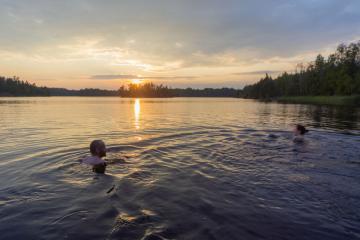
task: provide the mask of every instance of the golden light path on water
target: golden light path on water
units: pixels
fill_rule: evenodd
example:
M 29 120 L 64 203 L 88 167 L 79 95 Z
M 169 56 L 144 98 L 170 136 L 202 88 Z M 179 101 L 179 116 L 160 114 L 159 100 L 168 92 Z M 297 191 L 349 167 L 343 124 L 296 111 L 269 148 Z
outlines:
M 140 114 L 141 110 L 140 99 L 135 99 L 134 106 L 134 121 L 135 129 L 140 129 Z M 138 140 L 142 140 L 142 138 L 141 137 L 137 137 Z

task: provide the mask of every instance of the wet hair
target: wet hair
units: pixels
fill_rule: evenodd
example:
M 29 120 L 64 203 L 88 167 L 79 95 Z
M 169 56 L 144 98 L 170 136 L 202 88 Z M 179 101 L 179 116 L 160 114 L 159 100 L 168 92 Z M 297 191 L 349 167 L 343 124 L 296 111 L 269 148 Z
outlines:
M 309 131 L 302 125 L 298 124 L 297 126 L 296 124 L 296 129 L 301 133 L 299 134 L 303 135 Z
M 90 146 L 90 150 L 91 154 L 95 155 L 98 154 L 98 150 L 101 148 L 105 147 L 105 143 L 101 140 L 95 140 L 91 142 Z

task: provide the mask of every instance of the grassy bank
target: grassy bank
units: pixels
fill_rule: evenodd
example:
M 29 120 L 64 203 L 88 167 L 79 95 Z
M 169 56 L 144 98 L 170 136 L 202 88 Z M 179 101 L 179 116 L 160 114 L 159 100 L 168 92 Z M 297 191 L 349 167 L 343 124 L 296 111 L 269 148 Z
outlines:
M 344 105 L 359 106 L 360 108 L 360 95 L 356 95 L 352 96 L 299 96 L 281 97 L 277 99 L 278 102 L 287 103 L 309 104 L 326 105 L 340 105 L 338 106 Z

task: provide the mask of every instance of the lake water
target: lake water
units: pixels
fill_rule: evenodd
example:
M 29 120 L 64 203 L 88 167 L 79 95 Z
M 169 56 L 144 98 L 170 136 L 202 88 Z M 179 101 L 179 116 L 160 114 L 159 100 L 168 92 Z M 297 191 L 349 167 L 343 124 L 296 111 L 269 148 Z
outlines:
M 108 98 L 53 97 L 49 98 L 0 98 L 0 239 L 222 239 L 292 239 L 360 239 L 360 109 L 341 107 L 323 107 L 307 105 L 288 105 L 237 99 L 178 98 L 170 99 L 136 99 Z M 94 139 L 104 139 L 109 149 L 107 159 L 109 163 L 106 175 L 95 175 L 88 166 L 81 165 L 78 160 L 88 155 L 88 145 Z M 295 123 L 302 123 L 311 129 L 304 143 L 293 143 L 291 131 Z

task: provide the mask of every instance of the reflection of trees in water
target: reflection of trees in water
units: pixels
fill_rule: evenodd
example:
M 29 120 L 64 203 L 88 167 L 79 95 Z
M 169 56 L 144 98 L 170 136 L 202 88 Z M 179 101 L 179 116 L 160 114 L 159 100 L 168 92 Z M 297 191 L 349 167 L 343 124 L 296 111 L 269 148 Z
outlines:
M 259 106 L 259 114 L 258 123 L 262 125 L 270 122 L 271 118 L 271 116 L 273 113 L 271 108 L 271 104 L 266 102 L 260 105 Z
M 324 111 L 323 107 L 321 106 L 308 106 L 307 111 L 307 116 L 313 119 L 314 122 L 313 123 L 314 127 L 322 127 L 322 122 Z M 326 123 L 326 120 L 325 121 Z
M 317 128 L 325 128 L 344 129 L 355 130 L 360 129 L 360 123 L 359 125 L 360 115 L 360 109 L 352 107 L 346 106 L 320 106 L 316 105 L 286 104 L 277 105 L 279 108 L 274 112 L 270 105 L 264 106 L 260 109 L 259 123 L 265 123 L 270 120 L 270 116 L 278 121 L 282 120 L 285 125 L 289 125 L 288 119 L 291 124 L 298 123 Z M 280 119 L 275 116 L 276 112 L 282 116 Z
M 303 105 L 307 107 L 305 113 L 307 117 L 313 119 L 313 127 L 330 127 L 338 129 L 348 129 L 352 130 L 354 129 L 358 129 L 359 109 L 351 107 L 346 106 L 338 107 L 329 106 L 325 106 Z
M 309 116 L 309 112 L 308 107 L 310 107 L 306 105 L 290 104 L 282 104 L 281 110 L 281 114 L 285 117 L 284 121 L 289 120 L 291 125 L 292 124 L 298 124 L 296 123 L 307 125 L 313 125 L 313 118 Z M 290 124 L 289 123 L 288 121 L 286 125 Z

